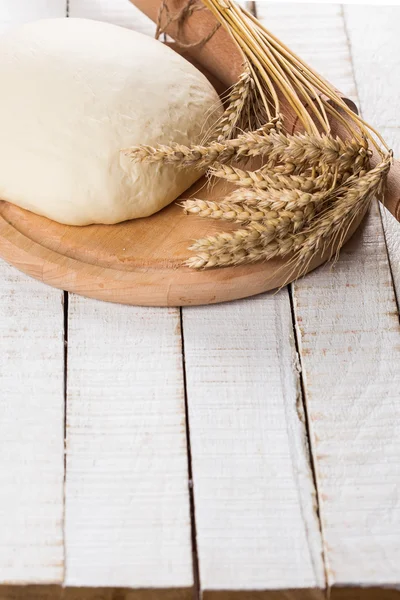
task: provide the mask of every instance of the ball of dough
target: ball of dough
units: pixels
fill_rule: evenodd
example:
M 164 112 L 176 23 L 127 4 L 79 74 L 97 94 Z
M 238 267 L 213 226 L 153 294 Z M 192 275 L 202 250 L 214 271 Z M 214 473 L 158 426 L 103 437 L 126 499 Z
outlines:
M 111 224 L 134 218 L 149 216 L 179 197 L 199 176 L 199 172 L 192 169 L 183 171 L 174 166 L 134 164 L 119 151 L 125 148 L 140 144 L 168 144 L 173 141 L 186 145 L 200 142 L 207 128 L 221 116 L 222 106 L 217 93 L 205 77 L 192 65 L 172 50 L 151 38 L 124 28 L 84 19 L 50 19 L 27 24 L 0 37 L 0 197 L 21 207 L 65 224 L 80 225 L 95 223 Z

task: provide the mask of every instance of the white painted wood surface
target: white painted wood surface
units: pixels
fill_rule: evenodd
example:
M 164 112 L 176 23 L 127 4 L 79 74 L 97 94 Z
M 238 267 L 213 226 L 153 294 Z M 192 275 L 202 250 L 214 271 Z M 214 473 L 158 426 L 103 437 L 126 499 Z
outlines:
M 382 132 L 398 158 L 400 154 L 400 85 L 399 81 L 400 67 L 400 39 L 397 25 L 400 21 L 400 6 L 392 7 L 382 7 L 370 6 L 361 11 L 356 7 L 346 6 L 344 12 L 351 45 L 351 51 L 362 110 L 365 116 L 376 124 Z M 385 229 L 387 245 L 398 301 L 400 303 L 400 226 L 388 211 L 381 210 Z
M 2 262 L 0 266 L 0 514 L 0 583 L 40 583 L 63 582 L 63 521 L 64 431 L 64 347 L 62 298 L 59 292 L 46 288 Z
M 71 295 L 69 305 L 67 427 L 66 517 L 65 530 L 66 560 L 66 584 L 74 586 L 152 588 L 186 588 L 193 584 L 185 419 L 179 310 L 175 309 L 158 309 L 134 308 L 95 302 Z
M 313 458 L 316 470 L 321 521 L 328 580 L 330 585 L 364 585 L 398 584 L 400 580 L 400 504 L 398 500 L 400 481 L 400 327 L 384 237 L 378 209 L 375 205 L 364 228 L 353 243 L 344 250 L 340 261 L 333 271 L 323 268 L 294 285 L 295 312 L 302 360 L 304 388 L 310 424 Z M 351 54 L 345 37 L 350 34 L 340 7 L 303 6 L 270 7 L 265 9 L 264 17 L 271 28 L 275 21 L 277 33 L 290 45 L 304 54 L 307 45 L 310 50 L 309 59 L 329 79 L 350 96 L 357 95 L 352 78 Z M 347 75 L 339 85 L 335 79 L 335 70 L 342 69 Z M 370 88 L 379 89 L 370 82 L 364 69 L 365 95 Z M 343 51 L 338 54 L 335 45 L 339 38 Z M 361 25 L 359 36 L 369 35 Z M 318 47 L 314 61 L 310 51 Z M 376 28 L 375 20 L 371 25 L 370 36 Z M 289 16 L 292 9 L 293 14 L 291 26 Z
M 321 539 L 315 509 L 314 485 L 309 464 L 296 361 L 288 290 L 282 290 L 278 295 L 270 294 L 246 301 L 210 307 L 185 308 L 183 319 L 194 493 L 201 587 L 203 592 L 219 590 L 262 590 L 324 587 Z
M 396 292 L 398 308 L 400 305 L 400 226 L 398 221 L 393 217 L 391 213 L 383 208 L 381 208 L 381 213 L 385 232 L 386 244 L 390 260 L 392 275 Z M 400 157 L 400 128 L 388 128 L 382 127 L 382 132 L 385 136 L 385 138 L 394 152 L 396 157 Z
M 64 345 L 62 293 L 43 286 L 0 261 L 0 584 L 11 582 L 17 584 L 63 582 L 63 489 L 64 467 Z M 51 16 L 65 16 L 65 1 L 21 0 L 12 4 L 0 1 L 0 31 L 29 20 Z
M 400 580 L 400 506 L 398 499 L 400 480 L 400 343 L 399 322 L 377 206 L 373 211 L 361 235 L 344 250 L 339 264 L 323 281 L 320 273 L 312 274 L 306 281 L 295 284 L 295 302 L 314 460 L 316 468 L 328 576 L 330 585 L 365 585 L 398 584 Z
M 320 599 L 327 575 L 329 585 L 400 586 L 400 448 L 399 321 L 381 224 L 376 206 L 362 234 L 344 253 L 334 271 L 320 270 L 292 287 L 302 372 L 298 373 L 289 290 L 224 306 L 185 309 L 182 313 L 195 516 L 195 572 L 199 566 L 199 589 L 212 599 L 224 591 L 277 590 L 284 599 L 294 587 Z M 137 309 L 103 304 L 71 296 L 68 321 L 67 442 L 65 504 L 63 508 L 64 355 L 62 294 L 36 283 L 1 263 L 0 272 L 0 583 L 13 582 L 154 589 L 157 600 L 168 590 L 180 588 L 188 599 L 193 581 L 184 384 L 179 310 Z M 398 8 L 348 8 L 320 3 L 294 6 L 257 1 L 258 17 L 353 100 L 359 95 L 365 115 L 387 133 L 394 146 L 399 146 L 397 83 L 399 72 Z M 153 34 L 155 27 L 126 0 L 0 0 L 0 31 L 17 22 L 64 15 L 68 8 L 69 16 L 100 19 Z M 400 293 L 399 225 L 385 221 L 392 272 Z M 316 496 L 307 447 L 307 432 L 302 400 L 306 401 L 317 481 L 320 522 L 316 514 Z
M 351 100 L 357 102 L 357 95 L 351 60 L 348 49 L 347 35 L 343 23 L 343 13 L 341 4 L 318 4 L 308 3 L 295 6 L 291 3 L 283 3 L 257 2 L 257 17 L 273 32 L 279 36 L 297 53 L 307 62 L 323 75 Z

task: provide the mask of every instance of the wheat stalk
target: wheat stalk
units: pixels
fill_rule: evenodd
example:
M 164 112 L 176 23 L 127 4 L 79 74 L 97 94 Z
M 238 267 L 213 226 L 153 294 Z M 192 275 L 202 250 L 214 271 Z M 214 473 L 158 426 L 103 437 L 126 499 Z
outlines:
M 343 245 L 348 231 L 357 215 L 364 212 L 368 207 L 374 196 L 382 194 L 393 156 L 389 155 L 374 169 L 360 176 L 355 176 L 334 193 L 335 201 L 306 228 L 299 234 L 279 236 L 270 231 L 264 232 L 248 229 L 206 237 L 194 243 L 190 248 L 197 253 L 185 263 L 192 268 L 205 269 L 220 266 L 231 266 L 291 255 L 295 270 L 304 270 L 316 254 L 321 253 L 336 243 L 338 250 Z
M 392 155 L 380 134 L 352 111 L 332 87 L 272 34 L 252 15 L 231 0 L 202 0 L 204 4 L 230 33 L 243 56 L 244 72 L 228 95 L 225 112 L 201 144 L 187 146 L 174 143 L 155 146 L 135 146 L 121 151 L 134 162 L 173 165 L 177 168 L 208 169 L 208 175 L 235 185 L 235 189 L 224 198 L 213 201 L 192 198 L 182 204 L 186 214 L 208 219 L 237 223 L 241 229 L 209 235 L 194 242 L 190 249 L 195 253 L 186 263 L 190 268 L 201 269 L 238 265 L 278 257 L 285 258 L 297 276 L 306 271 L 314 256 L 335 248 L 340 249 L 354 220 L 367 209 L 374 195 L 382 193 L 392 161 Z M 242 162 L 254 157 L 262 167 L 254 171 L 243 168 Z M 375 148 L 382 160 L 374 170 L 370 168 L 371 148 Z M 291 114 L 290 122 L 282 116 L 281 103 L 283 98 Z M 340 138 L 332 134 L 332 123 L 339 124 L 343 133 Z M 293 134 L 293 119 L 302 132 Z
M 335 195 L 335 203 L 325 211 L 321 215 L 315 224 L 311 224 L 306 232 L 306 239 L 296 248 L 297 252 L 296 260 L 298 264 L 306 264 L 315 253 L 337 242 L 338 250 L 342 247 L 348 231 L 355 218 L 366 210 L 374 197 L 382 198 L 393 158 L 391 152 L 380 164 L 361 177 L 354 176 L 344 184 Z
M 243 131 L 247 130 L 250 124 L 245 119 L 247 112 L 245 108 L 255 84 L 249 67 L 247 63 L 245 69 L 239 78 L 237 83 L 233 87 L 227 101 L 227 107 L 220 120 L 210 134 L 210 139 L 215 139 L 221 143 L 228 139 L 232 139 L 239 130 Z
M 371 154 L 364 144 L 359 144 L 356 140 L 346 141 L 326 136 L 307 136 L 303 134 L 288 136 L 276 130 L 280 122 L 277 118 L 254 132 L 246 132 L 236 138 L 222 141 L 214 141 L 206 145 L 187 146 L 175 143 L 168 146 L 164 145 L 152 146 L 141 145 L 122 150 L 123 154 L 127 156 L 134 162 L 172 164 L 185 168 L 191 167 L 204 168 L 217 161 L 222 163 L 236 159 L 261 156 L 267 156 L 266 169 L 272 169 L 278 165 L 277 172 L 290 174 L 302 167 L 333 167 L 339 164 L 341 172 L 353 172 L 365 164 Z

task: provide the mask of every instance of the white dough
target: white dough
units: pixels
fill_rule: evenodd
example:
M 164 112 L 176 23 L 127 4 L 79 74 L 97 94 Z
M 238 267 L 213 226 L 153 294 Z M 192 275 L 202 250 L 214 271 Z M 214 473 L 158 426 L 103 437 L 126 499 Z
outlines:
M 117 26 L 83 19 L 50 19 L 27 24 L 0 37 L 0 197 L 26 209 L 66 224 L 115 223 L 152 214 L 173 201 L 200 176 L 196 170 L 180 170 L 174 166 L 144 165 L 134 164 L 119 151 L 137 144 L 168 144 L 173 141 L 187 145 L 200 142 L 205 130 L 221 115 L 222 107 L 217 94 L 209 82 L 198 70 L 172 50 L 151 38 Z

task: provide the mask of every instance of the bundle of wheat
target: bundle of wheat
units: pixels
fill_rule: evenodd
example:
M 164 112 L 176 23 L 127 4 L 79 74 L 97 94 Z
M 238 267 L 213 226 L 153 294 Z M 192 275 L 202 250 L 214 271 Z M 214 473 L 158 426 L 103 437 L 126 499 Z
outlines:
M 176 145 L 152 147 L 140 146 L 124 151 L 133 161 L 173 163 L 182 168 L 208 168 L 210 176 L 234 183 L 237 189 L 219 201 L 211 202 L 191 198 L 182 204 L 187 214 L 204 218 L 224 220 L 239 223 L 243 227 L 237 231 L 216 234 L 196 241 L 190 248 L 196 253 L 187 263 L 191 268 L 200 269 L 241 264 L 277 257 L 288 257 L 297 276 L 304 273 L 315 255 L 330 249 L 335 256 L 346 239 L 347 234 L 357 216 L 366 211 L 375 196 L 382 196 L 393 159 L 392 154 L 382 136 L 350 109 L 334 88 L 323 79 L 264 27 L 253 15 L 230 0 L 202 0 L 204 4 L 230 33 L 243 55 L 243 73 L 227 98 L 225 113 L 201 145 L 190 147 Z M 262 166 L 254 170 L 248 170 L 246 162 L 256 157 Z M 292 114 L 283 116 L 280 111 L 283 97 Z M 380 156 L 377 166 L 372 168 L 370 162 L 373 150 Z M 342 132 L 341 138 L 333 135 L 332 124 L 339 125 Z M 293 122 L 302 130 L 294 134 Z

